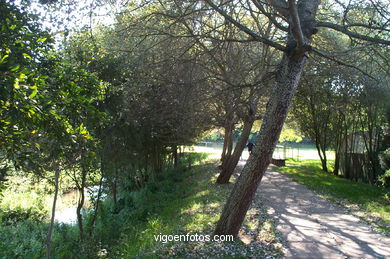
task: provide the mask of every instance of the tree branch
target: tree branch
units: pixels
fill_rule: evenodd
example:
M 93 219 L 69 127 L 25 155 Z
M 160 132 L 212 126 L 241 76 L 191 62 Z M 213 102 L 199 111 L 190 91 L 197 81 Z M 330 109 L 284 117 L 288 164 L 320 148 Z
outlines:
M 319 56 L 323 57 L 336 63 L 343 66 L 352 68 L 357 70 L 366 76 L 376 81 L 378 81 L 378 80 L 369 74 L 358 67 L 344 62 L 333 57 L 332 54 L 322 51 L 314 47 L 311 47 L 311 51 Z
M 295 4 L 295 0 L 288 0 L 289 8 L 290 15 L 292 24 L 292 32 L 296 41 L 297 41 L 297 47 L 300 48 L 304 45 L 304 38 L 301 27 L 297 9 Z
M 244 32 L 249 35 L 256 40 L 270 46 L 282 51 L 285 51 L 286 48 L 280 44 L 277 43 L 268 39 L 262 37 L 247 27 L 236 20 L 216 5 L 214 4 L 212 0 L 205 0 L 205 2 L 209 4 L 212 8 L 220 14 L 227 20 L 233 24 Z
M 277 11 L 283 16 L 286 18 L 289 16 L 289 11 L 287 3 L 283 0 L 267 0 L 268 3 Z
M 323 27 L 330 28 L 334 30 L 338 31 L 351 37 L 354 38 L 370 42 L 387 45 L 390 45 L 390 41 L 378 38 L 374 38 L 369 36 L 362 35 L 355 32 L 349 31 L 346 26 L 342 26 L 335 24 L 327 22 L 317 22 L 317 27 Z
M 358 23 L 348 23 L 350 24 L 346 24 L 344 27 L 348 28 L 351 27 L 361 27 L 374 30 L 377 30 L 390 32 L 390 28 L 386 28 L 386 25 L 380 26 L 373 26 L 368 24 Z
M 263 5 L 261 4 L 256 0 L 251 0 L 256 7 L 260 12 L 268 18 L 270 22 L 276 26 L 277 28 L 286 32 L 288 31 L 288 28 L 279 23 L 275 18 L 276 17 L 273 17 L 271 13 L 269 13 L 265 10 Z

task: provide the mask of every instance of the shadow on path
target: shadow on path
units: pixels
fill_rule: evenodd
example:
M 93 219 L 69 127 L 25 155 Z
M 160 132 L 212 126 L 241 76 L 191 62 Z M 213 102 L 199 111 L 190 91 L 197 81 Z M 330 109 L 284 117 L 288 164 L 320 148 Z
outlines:
M 304 186 L 293 181 L 288 176 L 275 171 L 267 171 L 258 189 L 271 217 L 275 219 L 277 227 L 283 238 L 287 243 L 287 250 L 284 254 L 288 257 L 301 258 L 343 258 L 347 257 L 360 258 L 390 258 L 390 238 L 375 232 L 368 225 L 349 213 L 346 209 L 323 198 L 318 195 Z

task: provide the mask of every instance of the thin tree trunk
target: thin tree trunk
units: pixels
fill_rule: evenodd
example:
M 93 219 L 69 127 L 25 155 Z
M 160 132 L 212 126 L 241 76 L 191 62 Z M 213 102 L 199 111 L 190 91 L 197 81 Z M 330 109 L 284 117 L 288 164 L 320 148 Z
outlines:
M 245 120 L 244 125 L 242 133 L 235 147 L 234 151 L 229 160 L 228 159 L 224 166 L 222 166 L 222 170 L 217 179 L 216 183 L 220 184 L 224 184 L 229 183 L 230 178 L 233 172 L 237 165 L 241 155 L 245 147 L 251 131 L 254 121 L 255 120 Z
M 82 213 L 81 211 L 84 205 L 85 201 L 85 193 L 86 175 L 87 173 L 85 169 L 83 167 L 82 172 L 81 183 L 78 189 L 79 189 L 79 195 L 78 203 L 76 211 L 77 217 L 77 221 L 79 229 L 80 240 L 83 240 L 84 229 L 83 226 L 83 220 Z
M 221 158 L 222 166 L 223 168 L 223 166 L 230 157 L 232 150 L 232 143 L 233 127 L 230 123 L 229 125 L 225 127 L 224 142 Z
M 225 159 L 225 162 L 229 160 L 232 154 L 233 148 L 233 140 L 234 126 L 232 125 L 230 129 L 230 132 L 228 142 L 228 146 Z
M 321 149 L 323 156 L 322 161 L 321 159 L 322 167 L 323 171 L 327 173 L 328 173 L 327 160 L 326 151 L 323 147 L 323 149 Z
M 47 254 L 46 258 L 50 259 L 51 257 L 52 259 L 51 251 L 52 239 L 52 235 L 54 226 L 55 214 L 57 198 L 58 198 L 59 182 L 60 171 L 59 168 L 56 168 L 55 175 L 55 189 L 53 202 L 52 209 L 50 225 L 48 234 L 47 239 Z
M 339 153 L 338 148 L 335 152 L 335 164 L 333 172 L 334 175 L 338 176 L 339 171 L 340 157 L 340 151 Z
M 335 154 L 335 164 L 333 172 L 333 174 L 337 176 L 339 175 L 340 165 L 340 161 L 342 137 L 342 131 L 343 133 L 342 126 L 341 126 L 343 122 L 339 119 L 338 122 L 336 134 Z
M 113 178 L 111 184 L 112 198 L 115 206 L 116 208 L 117 202 L 117 183 L 118 171 L 117 173 L 118 169 L 116 168 L 115 167 L 115 171 L 114 180 Z
M 95 205 L 94 212 L 93 216 L 90 222 L 89 221 L 88 232 L 89 236 L 93 235 L 92 234 L 93 229 L 97 216 L 97 214 L 99 209 L 99 205 L 101 197 L 102 191 L 103 177 L 103 173 L 102 173 L 100 178 L 99 185 L 98 193 Z
M 225 127 L 224 130 L 224 141 L 222 151 L 221 158 L 220 160 L 223 164 L 223 162 L 225 158 L 226 153 L 228 144 L 227 145 L 228 137 L 228 127 Z
M 316 148 L 321 161 L 322 169 L 324 172 L 328 172 L 327 167 L 326 161 L 326 157 L 324 157 L 322 150 L 320 146 L 320 145 L 316 139 Z
M 238 179 L 227 202 L 224 207 L 222 214 L 218 222 L 214 234 L 216 235 L 229 234 L 236 236 L 247 212 L 260 182 L 270 162 L 273 152 L 278 140 L 293 97 L 296 91 L 304 66 L 306 59 L 305 55 L 289 56 L 285 54 L 281 63 L 280 69 L 277 74 L 276 83 L 274 87 L 273 92 L 268 102 L 259 137 L 257 139 L 253 152 Z
M 173 148 L 173 160 L 174 168 L 176 168 L 178 164 L 178 149 L 177 145 L 174 145 Z

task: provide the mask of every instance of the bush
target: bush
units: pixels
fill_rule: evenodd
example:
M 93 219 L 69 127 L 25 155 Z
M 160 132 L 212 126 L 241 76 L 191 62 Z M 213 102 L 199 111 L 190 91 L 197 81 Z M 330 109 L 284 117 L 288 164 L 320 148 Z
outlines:
M 45 219 L 47 215 L 46 211 L 39 208 L 29 207 L 31 208 L 24 209 L 20 207 L 17 207 L 13 209 L 4 210 L 0 210 L 0 220 L 1 224 L 8 225 L 13 225 L 17 223 L 18 222 L 23 221 L 28 219 L 34 222 L 40 222 Z
M 390 169 L 388 170 L 384 173 L 385 174 L 379 176 L 378 179 L 379 183 L 383 186 L 386 187 L 390 187 Z
M 207 155 L 192 153 L 186 153 L 176 168 L 169 168 L 159 174 L 156 180 L 147 182 L 142 189 L 133 191 L 125 190 L 118 194 L 118 201 L 115 205 L 110 197 L 102 201 L 99 207 L 99 211 L 94 228 L 90 237 L 86 226 L 84 240 L 80 241 L 78 229 L 76 225 L 55 224 L 55 228 L 53 232 L 52 250 L 54 258 L 96 258 L 100 255 L 106 255 L 124 235 L 139 235 L 138 229 L 143 229 L 144 225 L 167 206 L 167 202 L 177 199 L 178 195 L 186 192 L 180 183 L 185 180 L 193 171 L 187 170 L 187 166 L 199 163 Z M 18 187 L 12 186 L 4 191 L 6 195 L 1 204 L 0 209 L 0 258 L 44 258 L 46 254 L 46 242 L 49 220 L 44 216 L 48 214 L 45 208 L 45 200 L 42 191 L 33 188 L 20 179 Z M 93 211 L 86 213 L 84 222 L 87 227 Z
M 38 224 L 34 221 L 28 220 L 23 220 L 25 221 L 18 222 L 12 225 L 0 225 L 0 258 L 45 258 L 46 240 L 48 228 L 46 224 Z
M 379 154 L 379 161 L 381 166 L 383 170 L 387 170 L 390 169 L 390 148 L 387 149 Z

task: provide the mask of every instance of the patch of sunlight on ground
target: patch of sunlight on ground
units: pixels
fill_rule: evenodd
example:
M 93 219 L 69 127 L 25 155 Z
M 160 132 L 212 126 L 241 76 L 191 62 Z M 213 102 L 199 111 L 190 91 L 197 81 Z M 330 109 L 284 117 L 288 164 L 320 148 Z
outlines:
M 213 202 L 215 203 L 210 203 L 208 207 L 213 208 L 219 208 L 223 205 L 222 202 Z
M 203 190 L 205 191 L 198 192 L 194 197 L 198 198 L 204 196 L 208 194 L 210 194 L 210 190 Z

